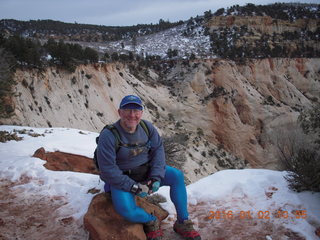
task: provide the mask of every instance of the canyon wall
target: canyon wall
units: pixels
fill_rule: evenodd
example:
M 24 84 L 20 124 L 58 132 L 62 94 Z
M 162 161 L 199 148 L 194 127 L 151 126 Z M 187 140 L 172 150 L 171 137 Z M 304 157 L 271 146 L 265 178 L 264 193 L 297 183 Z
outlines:
M 184 170 L 188 181 L 192 182 L 202 177 L 222 169 L 230 168 L 259 167 L 274 169 L 279 168 L 275 147 L 270 142 L 271 131 L 278 128 L 285 128 L 295 122 L 300 112 L 320 100 L 320 59 L 273 59 L 249 60 L 245 63 L 216 59 L 193 61 L 179 61 L 162 71 L 155 72 L 152 68 L 137 76 L 128 65 L 118 63 L 87 65 L 79 66 L 73 74 L 54 68 L 48 68 L 44 71 L 33 70 L 17 71 L 15 75 L 15 95 L 11 98 L 15 109 L 12 118 L 0 119 L 0 124 L 8 124 L 41 127 L 68 127 L 99 132 L 105 124 L 118 120 L 117 110 L 121 98 L 128 94 L 138 94 L 143 100 L 145 105 L 144 118 L 153 122 L 167 141 L 171 139 L 180 152 L 172 159 L 167 160 Z

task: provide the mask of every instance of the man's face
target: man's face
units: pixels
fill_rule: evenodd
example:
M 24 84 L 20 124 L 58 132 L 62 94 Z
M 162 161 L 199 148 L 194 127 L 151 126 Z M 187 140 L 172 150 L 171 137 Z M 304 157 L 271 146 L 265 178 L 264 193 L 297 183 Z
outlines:
M 131 131 L 135 131 L 135 130 L 141 119 L 143 111 L 138 109 L 119 109 L 118 111 L 122 125 L 126 130 Z

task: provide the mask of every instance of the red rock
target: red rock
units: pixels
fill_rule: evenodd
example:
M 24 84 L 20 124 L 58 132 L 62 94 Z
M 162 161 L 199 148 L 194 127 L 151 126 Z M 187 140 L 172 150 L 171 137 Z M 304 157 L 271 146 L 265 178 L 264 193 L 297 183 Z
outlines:
M 84 217 L 84 225 L 86 229 L 90 234 L 90 240 L 108 240 L 110 239 L 115 240 L 145 240 L 146 238 L 145 234 L 143 230 L 143 225 L 136 223 L 132 223 L 126 220 L 115 211 L 113 207 L 111 197 L 103 193 L 102 193 L 95 196 L 92 201 L 87 212 Z M 145 209 L 147 212 L 155 214 L 158 218 L 162 220 L 168 216 L 168 213 L 160 208 L 146 201 L 145 199 L 137 198 L 137 205 Z
M 47 161 L 47 163 L 43 165 L 48 169 L 58 171 L 71 171 L 87 173 L 98 174 L 98 172 L 95 167 L 94 163 L 92 159 L 84 156 L 73 154 L 56 151 L 57 152 L 46 152 L 44 148 L 39 148 L 41 149 L 36 150 L 33 156 L 41 159 Z
M 65 225 L 70 225 L 74 220 L 74 218 L 72 217 L 68 217 L 66 218 L 60 219 L 60 222 Z

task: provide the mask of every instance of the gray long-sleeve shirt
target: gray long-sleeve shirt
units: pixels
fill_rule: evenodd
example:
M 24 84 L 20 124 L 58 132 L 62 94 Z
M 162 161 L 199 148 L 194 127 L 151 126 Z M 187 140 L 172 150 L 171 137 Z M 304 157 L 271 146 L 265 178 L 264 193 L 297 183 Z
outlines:
M 142 127 L 139 125 L 134 133 L 128 133 L 121 127 L 119 119 L 114 125 L 119 132 L 121 140 L 124 144 L 136 144 L 141 147 L 130 148 L 122 146 L 119 149 L 116 153 L 116 139 L 112 132 L 108 129 L 103 130 L 100 135 L 97 150 L 97 155 L 100 172 L 100 176 L 102 180 L 116 188 L 126 191 L 130 191 L 131 187 L 136 182 L 123 173 L 123 171 L 129 170 L 139 166 L 149 161 L 150 165 L 150 169 L 149 178 L 154 178 L 158 180 L 164 179 L 165 169 L 165 155 L 162 140 L 154 126 L 149 122 L 144 120 L 148 128 L 150 135 L 149 139 L 151 146 L 150 150 L 145 144 L 148 140 L 148 136 Z

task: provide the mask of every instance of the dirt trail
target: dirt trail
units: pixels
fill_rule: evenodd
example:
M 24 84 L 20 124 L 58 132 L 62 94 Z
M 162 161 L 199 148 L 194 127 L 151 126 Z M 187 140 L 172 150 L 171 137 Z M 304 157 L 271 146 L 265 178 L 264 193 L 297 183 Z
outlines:
M 30 180 L 24 177 L 21 181 L 14 183 L 1 179 L 0 182 L 0 210 L 0 240 L 54 240 L 84 240 L 88 238 L 88 235 L 81 224 L 71 217 L 66 217 L 59 215 L 58 209 L 68 203 L 66 201 L 62 196 L 51 197 L 36 195 L 32 193 L 24 191 L 19 185 L 24 184 Z

